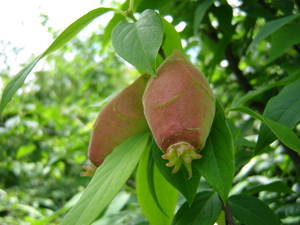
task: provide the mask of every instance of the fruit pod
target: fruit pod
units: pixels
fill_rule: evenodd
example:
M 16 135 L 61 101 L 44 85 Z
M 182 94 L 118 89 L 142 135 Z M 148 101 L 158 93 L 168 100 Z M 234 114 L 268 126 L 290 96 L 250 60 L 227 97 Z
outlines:
M 173 173 L 177 173 L 182 164 L 188 169 L 189 177 L 192 177 L 191 161 L 202 157 L 198 152 L 203 149 L 211 128 L 215 112 L 215 99 L 211 89 L 207 80 L 179 51 L 175 51 L 159 68 L 157 77 L 150 79 L 146 88 L 143 98 L 144 112 L 149 126 L 157 144 L 165 154 L 162 157 L 169 160 L 167 166 L 174 166 Z
M 148 79 L 148 75 L 143 75 L 136 80 L 136 81 L 126 88 L 110 101 L 100 112 L 94 125 L 94 128 L 91 136 L 88 153 L 89 159 L 95 166 L 99 166 L 103 161 L 106 155 L 110 154 L 116 146 L 120 144 L 130 137 L 148 130 L 148 126 L 143 111 L 142 98 Z

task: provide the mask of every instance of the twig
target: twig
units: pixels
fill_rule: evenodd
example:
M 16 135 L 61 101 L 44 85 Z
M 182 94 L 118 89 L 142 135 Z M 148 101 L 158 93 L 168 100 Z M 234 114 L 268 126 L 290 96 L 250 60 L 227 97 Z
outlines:
M 230 208 L 228 204 L 226 204 L 223 206 L 224 210 L 226 219 L 226 224 L 229 225 L 235 225 L 233 219 L 232 213 Z

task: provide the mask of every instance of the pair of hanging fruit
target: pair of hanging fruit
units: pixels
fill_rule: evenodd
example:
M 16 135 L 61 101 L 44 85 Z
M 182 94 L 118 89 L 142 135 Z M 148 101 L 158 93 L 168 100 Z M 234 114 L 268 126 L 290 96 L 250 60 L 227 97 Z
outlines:
M 174 51 L 172 55 L 166 59 L 164 63 L 159 67 L 157 76 L 149 79 L 147 75 L 143 75 L 114 98 L 100 113 L 95 124 L 89 147 L 89 157 L 91 161 L 95 166 L 99 166 L 103 161 L 106 155 L 110 153 L 116 146 L 120 144 L 128 138 L 137 134 L 147 131 L 149 127 L 157 144 L 164 153 L 161 157 L 168 160 L 167 166 L 174 167 L 172 171 L 175 174 L 183 164 L 191 177 L 192 173 L 191 164 L 191 160 L 201 158 L 200 152 L 203 148 L 210 131 L 215 113 L 215 99 L 211 89 L 205 77 L 178 51 Z

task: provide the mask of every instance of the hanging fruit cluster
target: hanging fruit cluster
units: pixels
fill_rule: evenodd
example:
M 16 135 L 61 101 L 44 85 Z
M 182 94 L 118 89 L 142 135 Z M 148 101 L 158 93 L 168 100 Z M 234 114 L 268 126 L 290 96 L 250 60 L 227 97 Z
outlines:
M 110 153 L 116 146 L 120 144 L 128 138 L 139 133 L 145 132 L 149 127 L 157 144 L 164 153 L 162 158 L 169 160 L 167 166 L 174 167 L 172 172 L 176 173 L 183 164 L 191 177 L 192 173 L 191 164 L 191 160 L 201 158 L 200 152 L 203 148 L 210 131 L 215 113 L 215 99 L 211 89 L 205 77 L 178 51 L 173 52 L 158 69 L 157 76 L 149 79 L 146 75 L 143 75 L 113 99 L 100 113 L 95 124 L 89 148 L 89 157 L 91 161 L 95 166 L 99 166 L 103 161 L 106 155 Z

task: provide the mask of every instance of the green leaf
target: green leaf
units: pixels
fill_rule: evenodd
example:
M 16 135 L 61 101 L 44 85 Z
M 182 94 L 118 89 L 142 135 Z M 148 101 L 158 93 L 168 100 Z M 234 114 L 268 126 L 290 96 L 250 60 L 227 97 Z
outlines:
M 0 114 L 1 114 L 6 106 L 13 96 L 17 91 L 24 83 L 25 80 L 27 76 L 35 66 L 42 57 L 43 56 L 39 56 L 35 59 L 17 74 L 6 86 L 3 91 L 0 104 Z
M 298 14 L 288 16 L 274 20 L 268 22 L 261 28 L 257 34 L 254 39 L 249 46 L 248 49 L 249 50 L 256 45 L 257 45 L 257 43 L 264 39 L 273 33 L 286 24 L 294 20 L 300 16 L 299 12 Z
M 194 31 L 194 35 L 197 36 L 199 28 L 200 25 L 205 14 L 208 9 L 212 4 L 215 1 L 211 0 L 204 0 L 206 1 L 202 1 L 197 7 L 194 14 L 194 22 L 193 27 Z
M 127 140 L 115 148 L 113 152 L 106 158 L 104 162 L 97 170 L 91 181 L 82 195 L 79 201 L 68 213 L 64 218 L 61 224 L 64 225 L 79 225 L 92 223 L 105 208 L 109 204 L 125 183 L 135 168 L 142 154 L 147 147 L 149 139 L 149 133 L 137 135 Z
M 248 186 L 243 192 L 243 193 L 248 194 L 254 194 L 263 191 L 275 192 L 282 193 L 280 192 L 286 193 L 290 193 L 292 192 L 290 188 L 284 183 L 281 181 L 277 180 L 266 184 L 259 184 L 251 186 Z
M 32 153 L 36 148 L 37 147 L 33 144 L 29 144 L 27 145 L 21 146 L 18 150 L 16 157 L 18 159 L 22 158 L 23 157 Z
M 212 192 L 208 191 L 205 191 L 198 193 L 191 207 L 187 202 L 182 205 L 176 214 L 172 225 L 213 225 L 217 219 L 222 209 L 222 205 L 217 193 Z
M 234 195 L 229 198 L 229 205 L 232 211 L 234 217 L 236 218 L 242 223 L 246 225 L 259 225 L 257 224 L 266 225 L 280 225 L 281 223 L 280 221 L 270 208 L 263 202 L 256 198 L 251 196 L 243 195 Z
M 102 42 L 103 46 L 106 46 L 107 44 L 110 40 L 112 31 L 115 26 L 121 21 L 125 21 L 126 19 L 122 14 L 118 13 L 116 13 L 106 26 L 104 30 L 103 35 Z
M 250 115 L 257 119 L 261 120 L 276 136 L 278 139 L 288 147 L 297 152 L 300 153 L 300 140 L 294 132 L 286 126 L 282 124 L 270 119 L 255 112 L 248 108 L 244 107 L 238 107 L 240 108 L 235 108 L 231 110 L 238 111 L 239 111 Z
M 223 109 L 221 105 L 217 101 L 216 113 L 211 130 L 210 134 L 208 138 L 205 146 L 202 152 L 202 156 L 203 156 L 200 160 L 196 160 L 195 163 L 198 168 L 200 172 L 205 178 L 208 183 L 219 193 L 222 198 L 224 202 L 226 202 L 228 194 L 231 188 L 234 172 L 234 151 L 233 138 L 225 118 Z
M 248 93 L 237 99 L 232 103 L 233 107 L 235 107 L 240 106 L 244 104 L 248 101 L 254 98 L 275 87 L 286 85 L 298 79 L 300 75 L 296 74 L 295 75 L 291 75 L 288 77 L 278 81 L 267 84 L 255 90 L 249 91 Z
M 170 23 L 163 18 L 161 18 L 163 23 L 163 27 L 164 37 L 162 47 L 164 51 L 166 57 L 167 57 L 172 54 L 173 50 L 176 49 L 182 51 L 181 38 L 180 36 L 171 23 Z
M 120 56 L 133 65 L 139 70 L 143 73 L 144 72 L 148 73 L 154 76 L 156 73 L 156 57 L 158 53 L 160 47 L 162 43 L 163 33 L 162 22 L 159 15 L 152 10 L 146 10 L 141 14 L 141 18 L 135 23 L 120 22 L 113 30 L 112 35 L 112 43 L 116 51 Z
M 171 223 L 176 205 L 178 195 L 178 191 L 169 184 L 162 175 L 159 171 L 156 166 L 154 166 L 153 177 L 152 176 L 154 186 L 155 196 L 157 196 L 157 201 L 159 201 L 159 207 L 150 190 L 148 175 L 149 177 L 148 169 L 148 165 L 149 151 L 143 153 L 143 155 L 139 163 L 136 180 L 136 186 L 138 201 L 144 215 L 150 222 L 150 224 L 157 225 L 166 225 Z
M 283 54 L 294 45 L 299 43 L 300 41 L 300 31 L 299 26 L 300 28 L 300 23 L 294 23 L 290 24 L 287 24 L 271 35 L 271 48 L 269 52 L 269 58 L 266 63 L 269 63 L 281 56 Z
M 273 120 L 285 125 L 290 128 L 293 128 L 300 120 L 300 99 L 298 95 L 300 87 L 300 78 L 294 82 L 288 85 L 281 90 L 278 95 L 275 96 L 269 100 L 265 108 L 263 115 Z M 256 151 L 262 149 L 275 140 L 276 137 L 273 135 L 271 130 L 267 126 L 263 124 L 260 129 L 259 135 L 256 147 Z
M 161 158 L 161 157 L 163 153 L 156 144 L 154 140 L 152 140 L 152 146 L 151 148 L 153 152 L 153 155 L 154 161 L 157 167 L 163 175 L 166 180 L 173 185 L 176 189 L 180 191 L 191 205 L 196 194 L 198 185 L 199 185 L 200 175 L 197 169 L 194 165 L 194 162 L 192 162 L 193 174 L 192 178 L 188 180 L 188 176 L 186 171 L 185 168 L 182 168 L 175 174 L 172 173 L 172 168 L 166 166 L 167 161 Z
M 115 10 L 111 8 L 102 8 L 102 7 L 93 10 L 81 17 L 66 28 L 53 42 L 41 55 L 36 58 L 16 75 L 7 85 L 4 89 L 1 99 L 0 106 L 0 114 L 2 113 L 5 107 L 19 88 L 22 86 L 25 80 L 28 75 L 39 61 L 45 56 L 53 52 L 64 45 L 83 29 L 85 27 L 97 17 L 107 12 Z

